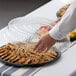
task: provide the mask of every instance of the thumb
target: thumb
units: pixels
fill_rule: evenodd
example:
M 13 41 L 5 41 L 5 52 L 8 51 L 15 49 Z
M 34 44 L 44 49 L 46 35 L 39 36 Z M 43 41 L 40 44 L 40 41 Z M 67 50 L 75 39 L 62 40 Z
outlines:
M 41 43 L 41 39 L 36 45 L 34 48 L 34 50 L 36 50 L 40 44 Z

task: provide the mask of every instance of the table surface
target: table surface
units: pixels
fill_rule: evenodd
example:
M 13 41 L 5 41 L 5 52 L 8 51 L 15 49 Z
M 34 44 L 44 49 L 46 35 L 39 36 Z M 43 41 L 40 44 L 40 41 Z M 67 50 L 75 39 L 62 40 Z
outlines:
M 76 65 L 76 58 L 75 60 L 76 54 L 76 50 L 75 52 L 76 46 L 75 44 L 74 46 L 69 49 L 65 52 L 63 53 L 60 60 L 54 64 L 49 66 L 42 67 L 42 69 L 33 76 L 47 76 L 45 75 L 50 76 L 73 76 L 73 73 L 75 73 L 76 69 L 75 63 Z M 36 17 L 40 17 L 47 18 L 53 20 L 54 20 L 58 17 L 56 17 L 56 13 L 58 10 L 59 9 L 64 5 L 66 4 L 61 1 L 63 0 L 54 0 L 52 1 L 51 1 L 43 6 L 34 11 L 29 14 L 23 17 L 25 17 L 25 18 L 33 16 Z M 0 32 L 1 36 L 0 37 L 0 42 L 1 40 L 0 46 L 5 43 L 6 40 L 3 34 L 4 34 L 7 28 L 6 26 L 5 28 L 3 28 Z

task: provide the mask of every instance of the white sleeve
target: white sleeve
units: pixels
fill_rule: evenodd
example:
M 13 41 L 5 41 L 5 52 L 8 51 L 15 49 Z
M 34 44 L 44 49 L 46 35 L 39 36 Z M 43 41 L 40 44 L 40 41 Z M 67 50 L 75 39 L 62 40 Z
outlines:
M 53 38 L 57 40 L 59 40 L 64 39 L 62 38 L 66 35 L 75 28 L 76 28 L 76 1 L 74 0 L 74 1 L 70 6 L 62 18 L 61 21 L 54 26 L 53 29 L 52 28 L 49 32 L 49 35 Z

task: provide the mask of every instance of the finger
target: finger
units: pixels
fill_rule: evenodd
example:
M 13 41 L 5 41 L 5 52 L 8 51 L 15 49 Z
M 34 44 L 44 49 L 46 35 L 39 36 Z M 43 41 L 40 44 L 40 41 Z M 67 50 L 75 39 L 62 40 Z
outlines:
M 44 52 L 47 52 L 48 50 L 48 48 L 46 48 Z
M 41 41 L 39 41 L 36 45 L 34 49 L 35 50 L 37 50 L 38 46 L 40 45 Z
M 45 51 L 48 47 L 44 44 L 41 44 L 43 45 L 39 47 L 39 52 Z
M 47 46 L 43 52 L 46 53 L 48 49 Z
M 47 52 L 50 48 L 50 46 L 47 46 L 45 50 L 43 51 Z
M 37 51 L 40 52 L 42 51 L 43 45 L 42 43 L 37 47 Z
M 43 41 L 38 48 L 38 49 L 40 52 L 45 50 L 47 47 L 45 43 Z
M 41 51 L 46 51 L 44 50 L 48 47 L 44 46 L 46 45 L 44 44 L 41 49 Z

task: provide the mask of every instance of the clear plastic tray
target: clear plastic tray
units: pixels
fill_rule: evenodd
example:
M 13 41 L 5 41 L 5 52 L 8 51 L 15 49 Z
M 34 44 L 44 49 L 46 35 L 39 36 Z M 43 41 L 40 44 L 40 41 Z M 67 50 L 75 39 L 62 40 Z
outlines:
M 39 38 L 37 34 L 36 35 L 38 28 L 39 30 L 40 26 L 44 25 L 48 25 L 52 23 L 53 21 L 46 18 L 36 17 L 27 17 L 29 18 L 22 17 L 18 17 L 20 18 L 16 18 L 12 20 L 8 23 L 8 28 L 5 34 L 6 38 L 9 42 L 12 41 L 10 42 L 15 41 L 26 41 L 26 39 L 31 38 L 29 37 L 34 36 L 33 38 L 35 41 L 38 37 Z

